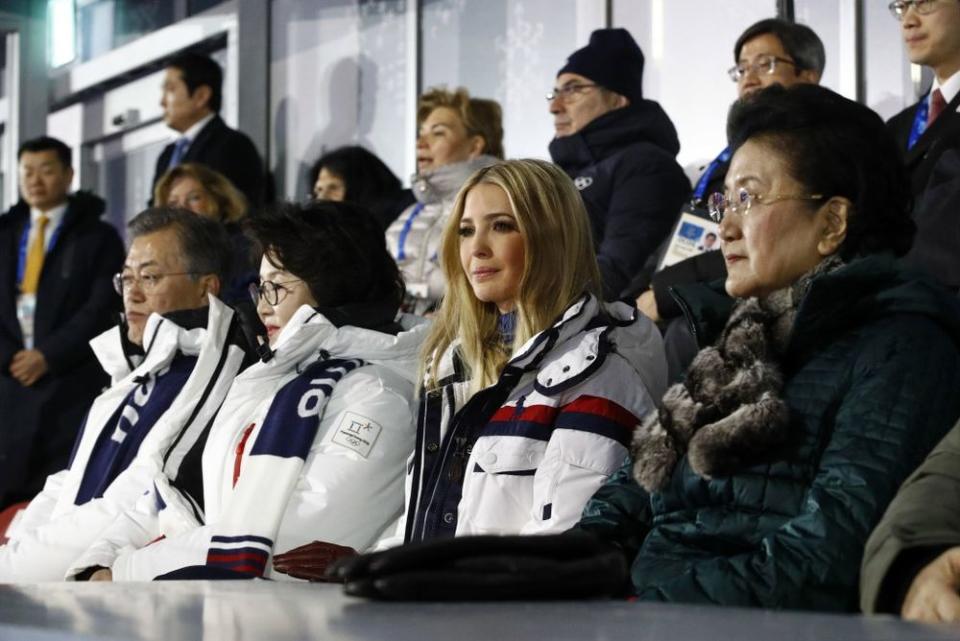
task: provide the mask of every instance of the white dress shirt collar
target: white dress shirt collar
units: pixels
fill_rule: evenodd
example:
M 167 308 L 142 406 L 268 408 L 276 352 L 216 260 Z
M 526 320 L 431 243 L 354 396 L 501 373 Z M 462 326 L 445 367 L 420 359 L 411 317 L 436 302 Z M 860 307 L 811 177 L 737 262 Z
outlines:
M 216 115 L 216 113 L 212 113 L 195 123 L 178 138 L 186 138 L 192 143 L 200 132 Z

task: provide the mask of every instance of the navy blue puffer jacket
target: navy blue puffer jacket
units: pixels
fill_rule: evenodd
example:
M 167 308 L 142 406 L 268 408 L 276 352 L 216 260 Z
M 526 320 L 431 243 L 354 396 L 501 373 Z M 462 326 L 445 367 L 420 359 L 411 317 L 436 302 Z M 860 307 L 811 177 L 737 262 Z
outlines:
M 689 181 L 675 159 L 680 146 L 674 125 L 658 103 L 647 99 L 638 103 L 609 112 L 595 119 L 575 134 L 554 139 L 549 148 L 552 159 L 573 179 L 583 198 L 591 223 L 606 300 L 616 300 L 669 233 L 690 193 Z

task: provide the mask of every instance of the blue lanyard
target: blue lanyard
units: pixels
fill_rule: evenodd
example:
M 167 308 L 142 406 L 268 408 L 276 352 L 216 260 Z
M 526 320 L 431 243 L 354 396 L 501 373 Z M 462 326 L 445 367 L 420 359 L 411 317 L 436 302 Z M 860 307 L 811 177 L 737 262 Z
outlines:
M 32 227 L 32 221 L 31 224 L 27 225 L 21 237 L 18 251 L 17 280 L 18 288 L 22 283 L 23 277 L 25 272 L 27 249 L 30 231 Z M 46 253 L 52 250 L 57 240 L 58 235 L 60 231 L 60 225 L 56 225 L 58 226 L 53 230 L 52 235 L 46 249 Z
M 908 141 L 907 148 L 909 150 L 913 148 L 926 129 L 929 109 L 930 93 L 918 105 Z
M 405 245 L 407 237 L 417 216 L 424 210 L 424 203 L 417 203 L 407 220 L 406 220 L 398 238 L 398 242 L 397 261 L 405 260 Z
M 720 165 L 729 161 L 732 155 L 729 147 L 727 147 L 709 164 L 707 168 L 701 176 L 697 183 L 693 196 L 694 201 L 701 201 L 705 195 L 706 190 L 713 174 Z

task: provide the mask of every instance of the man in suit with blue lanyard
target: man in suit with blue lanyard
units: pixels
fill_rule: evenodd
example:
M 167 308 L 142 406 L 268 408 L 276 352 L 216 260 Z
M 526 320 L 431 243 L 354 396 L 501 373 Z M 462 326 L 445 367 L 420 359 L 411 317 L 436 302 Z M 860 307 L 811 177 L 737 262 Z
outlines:
M 30 498 L 39 491 L 46 476 L 64 467 L 85 410 L 107 381 L 87 342 L 116 322 L 120 300 L 112 290 L 111 277 L 123 263 L 124 248 L 116 229 L 99 219 L 106 206 L 103 200 L 89 193 L 68 194 L 73 177 L 70 148 L 55 138 L 43 137 L 24 142 L 18 153 L 21 201 L 0 218 L 0 419 L 0 507 Z
M 894 17 L 899 20 L 908 58 L 912 63 L 930 67 L 934 75 L 934 81 L 930 91 L 918 102 L 893 117 L 887 124 L 904 153 L 904 160 L 911 177 L 915 201 L 914 216 L 918 229 L 913 248 L 904 260 L 929 272 L 954 289 L 960 288 L 960 219 L 957 214 L 960 210 L 960 0 L 895 0 L 888 5 Z

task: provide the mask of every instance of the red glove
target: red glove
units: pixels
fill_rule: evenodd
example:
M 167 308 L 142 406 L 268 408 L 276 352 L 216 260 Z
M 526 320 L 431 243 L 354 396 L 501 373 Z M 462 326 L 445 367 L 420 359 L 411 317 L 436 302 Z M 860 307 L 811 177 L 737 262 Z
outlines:
M 343 579 L 326 575 L 327 568 L 339 559 L 355 556 L 359 553 L 353 548 L 325 542 L 314 541 L 273 557 L 273 566 L 275 571 L 292 577 L 311 581 L 334 582 L 342 582 Z

